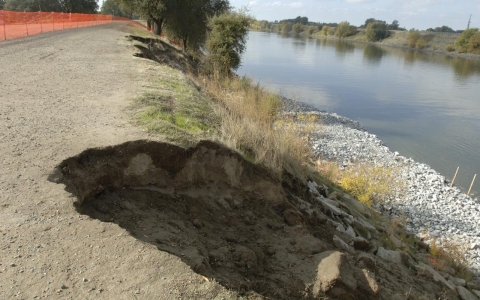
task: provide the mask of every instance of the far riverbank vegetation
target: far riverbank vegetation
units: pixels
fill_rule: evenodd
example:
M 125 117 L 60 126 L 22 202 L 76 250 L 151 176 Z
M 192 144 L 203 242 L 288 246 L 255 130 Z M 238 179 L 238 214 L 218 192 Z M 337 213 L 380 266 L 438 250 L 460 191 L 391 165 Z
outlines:
M 367 19 L 364 24 L 357 27 L 346 21 L 338 23 L 332 23 L 310 22 L 307 17 L 299 17 L 292 19 L 287 19 L 278 21 L 255 20 L 250 23 L 250 29 L 255 30 L 268 32 L 289 33 L 313 37 L 334 37 L 359 41 L 380 43 L 390 45 L 394 45 L 420 49 L 429 49 L 435 51 L 441 51 L 463 53 L 480 54 L 480 33 L 477 27 L 464 30 L 455 30 L 445 25 L 434 28 L 429 28 L 423 31 L 413 28 L 409 30 L 401 27 L 398 20 L 394 20 L 390 24 L 385 21 L 372 18 Z

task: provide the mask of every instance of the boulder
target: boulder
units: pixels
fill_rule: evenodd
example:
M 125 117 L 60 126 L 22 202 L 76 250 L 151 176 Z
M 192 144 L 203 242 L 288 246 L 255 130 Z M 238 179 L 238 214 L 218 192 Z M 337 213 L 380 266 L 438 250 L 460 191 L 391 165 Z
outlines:
M 365 239 L 361 237 L 354 237 L 350 243 L 349 244 L 351 245 L 357 250 L 365 251 L 369 249 L 370 245 L 368 241 Z
M 355 249 L 354 248 L 350 246 L 340 238 L 338 236 L 334 235 L 333 237 L 333 241 L 334 245 L 351 254 L 353 254 L 355 253 Z
M 462 300 L 478 300 L 478 298 L 468 290 L 462 286 L 457 286 L 457 290 L 459 295 Z
M 376 255 L 386 261 L 398 264 L 399 265 L 405 264 L 405 263 L 407 259 L 405 254 L 401 251 L 396 251 L 384 249 L 383 247 L 379 247 L 377 251 Z
M 313 288 L 312 293 L 315 299 L 320 299 L 325 293 L 334 297 L 341 297 L 342 295 L 353 294 L 357 287 L 357 281 L 354 276 L 353 269 L 349 264 L 347 260 L 346 255 L 338 251 L 327 251 L 319 254 L 320 261 L 318 265 L 316 277 L 313 283 Z

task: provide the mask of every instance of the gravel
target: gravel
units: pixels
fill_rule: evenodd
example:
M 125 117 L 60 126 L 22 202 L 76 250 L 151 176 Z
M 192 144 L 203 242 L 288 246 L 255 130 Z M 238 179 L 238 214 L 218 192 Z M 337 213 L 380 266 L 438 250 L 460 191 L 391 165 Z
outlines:
M 433 238 L 441 244 L 446 241 L 452 241 L 468 248 L 466 257 L 476 275 L 480 276 L 480 219 L 480 204 L 478 199 L 467 195 L 455 186 L 450 187 L 450 181 L 426 164 L 417 162 L 410 158 L 404 157 L 391 150 L 375 135 L 367 132 L 359 123 L 336 114 L 318 110 L 305 104 L 297 104 L 286 99 L 286 109 L 290 114 L 310 112 L 317 115 L 319 120 L 323 121 L 323 126 L 311 136 L 315 157 L 320 158 L 337 163 L 342 168 L 346 168 L 353 163 L 366 163 L 398 169 L 398 178 L 407 184 L 404 189 L 383 202 L 375 204 L 380 210 L 387 213 L 392 217 L 405 216 L 407 220 L 406 229 L 425 239 L 428 244 Z

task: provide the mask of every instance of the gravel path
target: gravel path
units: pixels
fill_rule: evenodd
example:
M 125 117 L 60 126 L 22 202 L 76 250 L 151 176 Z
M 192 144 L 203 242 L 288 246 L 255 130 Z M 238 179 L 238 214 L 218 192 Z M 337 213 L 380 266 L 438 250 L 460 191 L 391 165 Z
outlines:
M 205 281 L 178 258 L 139 241 L 115 224 L 101 222 L 81 215 L 74 209 L 72 196 L 63 190 L 63 186 L 48 182 L 47 177 L 59 162 L 88 148 L 116 144 L 129 140 L 149 138 L 147 134 L 137 127 L 129 125 L 128 107 L 130 99 L 140 90 L 142 79 L 156 71 L 154 65 L 145 60 L 133 57 L 134 49 L 126 39 L 128 27 L 119 23 L 55 32 L 15 40 L 0 42 L 0 264 L 0 299 L 25 299 L 54 298 L 77 299 L 128 299 L 140 296 L 145 299 L 173 299 L 198 295 L 208 298 L 208 293 L 224 289 L 217 284 Z

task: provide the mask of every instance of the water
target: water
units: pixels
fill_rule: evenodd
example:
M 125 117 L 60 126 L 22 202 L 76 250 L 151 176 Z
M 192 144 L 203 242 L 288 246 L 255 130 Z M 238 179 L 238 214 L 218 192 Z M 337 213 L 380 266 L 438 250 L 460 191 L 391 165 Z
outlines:
M 453 178 L 456 168 L 461 166 L 456 182 L 463 190 L 467 191 L 475 173 L 480 173 L 480 61 L 455 58 L 444 55 L 344 41 L 298 37 L 274 33 L 250 32 L 242 67 L 236 72 L 240 75 L 246 75 L 260 82 L 269 89 L 327 111 L 334 112 L 360 122 L 369 132 L 377 135 L 391 150 L 429 165 L 448 178 Z M 480 189 L 480 179 L 478 177 L 471 194 L 477 194 Z

